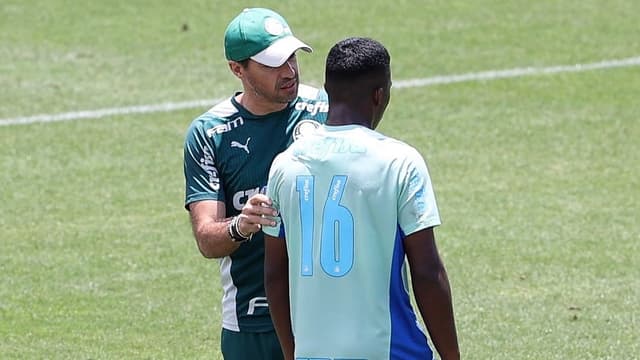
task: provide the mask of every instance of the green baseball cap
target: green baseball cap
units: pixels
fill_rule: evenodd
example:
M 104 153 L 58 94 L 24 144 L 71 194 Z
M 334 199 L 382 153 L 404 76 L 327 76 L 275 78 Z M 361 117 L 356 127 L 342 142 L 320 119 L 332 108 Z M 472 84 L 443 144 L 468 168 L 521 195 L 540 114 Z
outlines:
M 263 8 L 249 8 L 244 10 L 230 22 L 225 32 L 224 44 L 226 60 L 242 61 L 250 58 L 257 62 L 270 67 L 280 67 L 296 50 L 301 49 L 307 52 L 312 52 L 312 48 L 295 37 L 285 19 L 277 13 L 271 10 Z

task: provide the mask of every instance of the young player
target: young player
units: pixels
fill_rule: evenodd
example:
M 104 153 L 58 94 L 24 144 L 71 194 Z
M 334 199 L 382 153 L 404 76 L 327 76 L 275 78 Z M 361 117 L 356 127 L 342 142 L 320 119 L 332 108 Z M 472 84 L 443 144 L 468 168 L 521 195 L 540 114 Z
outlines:
M 280 213 L 280 223 L 275 227 L 265 227 L 265 286 L 274 324 L 286 359 L 392 359 L 403 360 L 432 359 L 433 352 L 411 306 L 405 274 L 405 256 L 408 260 L 417 304 L 432 341 L 442 359 L 460 359 L 449 284 L 445 269 L 437 250 L 433 230 L 441 223 L 428 171 L 424 160 L 413 147 L 373 131 L 380 121 L 389 101 L 391 82 L 389 53 L 379 42 L 364 38 L 350 38 L 338 43 L 330 50 L 326 62 L 325 88 L 328 94 L 330 108 L 326 125 L 295 143 L 275 159 L 270 171 L 267 193 Z

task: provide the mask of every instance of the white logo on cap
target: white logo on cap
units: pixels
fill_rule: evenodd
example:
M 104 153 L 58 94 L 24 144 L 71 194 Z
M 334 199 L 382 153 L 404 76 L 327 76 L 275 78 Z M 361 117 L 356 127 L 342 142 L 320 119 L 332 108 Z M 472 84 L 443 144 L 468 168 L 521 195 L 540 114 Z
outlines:
M 278 20 L 274 18 L 270 17 L 269 17 L 265 19 L 264 26 L 266 32 L 272 35 L 277 36 L 281 35 L 284 31 L 284 25 Z

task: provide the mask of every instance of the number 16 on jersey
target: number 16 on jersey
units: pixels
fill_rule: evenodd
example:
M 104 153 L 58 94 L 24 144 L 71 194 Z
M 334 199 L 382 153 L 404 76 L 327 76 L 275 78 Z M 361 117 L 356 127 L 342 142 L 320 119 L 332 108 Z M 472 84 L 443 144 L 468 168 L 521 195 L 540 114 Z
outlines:
M 354 260 L 354 219 L 349 209 L 340 204 L 346 185 L 348 177 L 344 175 L 334 175 L 324 203 L 320 225 L 321 236 L 320 245 L 320 263 L 323 271 L 328 275 L 334 277 L 343 277 L 351 270 Z M 296 177 L 296 189 L 298 193 L 301 219 L 301 255 L 301 276 L 314 276 L 313 261 L 313 242 L 316 222 L 314 209 L 315 187 L 315 176 L 301 175 Z

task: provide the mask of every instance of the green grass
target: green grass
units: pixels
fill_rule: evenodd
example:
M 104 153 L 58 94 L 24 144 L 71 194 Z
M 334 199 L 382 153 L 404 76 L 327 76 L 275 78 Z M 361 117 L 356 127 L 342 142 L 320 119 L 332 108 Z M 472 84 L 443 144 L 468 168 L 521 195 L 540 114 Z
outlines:
M 630 359 L 639 358 L 640 241 L 640 143 L 639 67 L 396 89 L 380 131 L 413 144 L 427 158 L 444 224 L 435 232 L 451 279 L 461 351 L 466 359 Z M 203 259 L 197 250 L 183 206 L 182 141 L 187 126 L 204 108 L 173 112 L 109 117 L 103 119 L 0 127 L 0 357 L 6 359 L 219 359 L 220 289 L 217 262 Z M 208 1 L 114 1 L 94 2 L 6 0 L 0 6 L 0 118 L 229 96 L 239 85 L 227 68 L 222 53 L 222 33 L 229 19 L 251 2 L 220 3 Z M 394 80 L 498 69 L 583 63 L 640 55 L 640 29 L 633 14 L 640 13 L 640 4 L 630 1 L 488 1 L 301 2 L 268 0 L 260 4 L 283 12 L 296 34 L 316 48 L 315 54 L 299 56 L 304 82 L 321 85 L 325 53 L 334 42 L 350 35 L 370 36 L 385 42 L 391 53 Z

